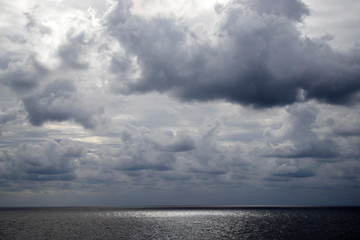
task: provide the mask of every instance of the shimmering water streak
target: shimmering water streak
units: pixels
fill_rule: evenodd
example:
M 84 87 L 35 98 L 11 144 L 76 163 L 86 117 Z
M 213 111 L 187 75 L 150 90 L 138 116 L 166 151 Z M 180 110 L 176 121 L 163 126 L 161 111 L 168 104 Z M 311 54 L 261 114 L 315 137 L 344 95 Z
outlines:
M 0 239 L 360 239 L 360 208 L 301 208 L 261 207 L 185 208 L 176 207 L 172 208 L 16 208 L 0 209 Z

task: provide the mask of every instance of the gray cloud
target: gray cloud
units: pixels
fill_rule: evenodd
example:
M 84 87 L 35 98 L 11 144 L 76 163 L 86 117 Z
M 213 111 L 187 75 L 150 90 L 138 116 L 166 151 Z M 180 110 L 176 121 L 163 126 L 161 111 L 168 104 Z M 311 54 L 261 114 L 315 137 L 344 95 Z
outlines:
M 26 93 L 30 92 L 34 89 L 38 87 L 43 77 L 47 75 L 48 71 L 42 64 L 37 61 L 35 55 L 31 55 L 23 60 L 9 59 L 9 62 L 7 62 L 7 68 L 0 72 L 0 80 L 3 84 L 11 89 L 17 93 L 26 95 Z
M 48 27 L 42 24 L 39 24 L 37 20 L 36 20 L 34 16 L 36 9 L 36 7 L 35 7 L 32 12 L 25 12 L 24 14 L 28 21 L 26 25 L 26 29 L 29 31 L 36 31 L 40 33 L 41 34 L 51 34 L 52 31 L 51 28 Z
M 1 178 L 16 181 L 26 180 L 35 181 L 68 181 L 73 180 L 77 177 L 75 173 L 76 167 L 75 159 L 81 157 L 85 154 L 84 149 L 79 143 L 69 140 L 62 140 L 58 142 L 52 141 L 48 141 L 42 144 L 22 144 L 13 150 L 2 150 L 0 155 L 1 169 Z
M 313 130 L 315 127 L 314 125 L 319 111 L 317 107 L 310 103 L 295 104 L 287 108 L 287 118 L 281 128 L 277 129 L 268 128 L 264 133 L 264 134 L 267 139 L 267 144 L 269 148 L 268 152 L 264 154 L 269 157 L 294 158 L 312 158 L 329 159 L 338 157 L 341 151 L 335 141 L 331 138 L 320 139 Z
M 82 32 L 78 33 L 74 30 L 70 30 L 67 34 L 67 41 L 62 44 L 58 49 L 58 53 L 64 64 L 67 67 L 75 69 L 84 70 L 89 67 L 88 63 L 86 59 L 86 47 L 90 45 L 93 41 L 92 37 L 87 34 L 86 32 Z
M 80 199 L 88 197 L 98 204 L 108 203 L 149 204 L 149 195 L 154 199 L 193 204 L 198 202 L 202 204 L 206 195 L 218 203 L 264 203 L 262 199 L 281 199 L 277 203 L 292 203 L 312 196 L 307 190 L 322 196 L 326 187 L 336 194 L 339 188 L 358 196 L 360 183 L 359 172 L 360 140 L 359 107 L 349 104 L 358 101 L 360 55 L 358 48 L 349 53 L 339 52 L 330 46 L 331 37 L 310 38 L 301 35 L 300 28 L 310 11 L 301 0 L 239 0 L 223 5 L 217 4 L 213 12 L 203 9 L 201 14 L 190 13 L 178 18 L 171 14 L 146 12 L 131 1 L 110 1 L 104 16 L 91 9 L 84 13 L 88 3 L 60 2 L 57 8 L 47 12 L 48 3 L 33 10 L 13 15 L 22 18 L 18 25 L 12 22 L 1 34 L 0 87 L 0 192 L 2 204 L 12 196 L 28 198 L 24 190 L 30 190 L 38 199 L 56 194 Z M 248 108 L 239 105 L 248 105 L 267 109 Z M 349 197 L 349 203 L 359 197 Z M 328 197 L 320 198 L 326 203 Z
M 269 1 L 263 0 L 241 0 L 237 2 L 243 2 L 247 4 L 251 9 L 260 13 L 261 14 L 266 14 L 271 15 L 282 16 L 295 21 L 302 21 L 305 16 L 309 15 L 310 11 L 306 5 L 300 0 L 267 0 Z
M 304 178 L 316 176 L 315 175 L 312 171 L 300 169 L 292 169 L 289 171 L 280 171 L 273 174 L 273 176 L 279 177 L 290 178 Z
M 92 80 L 85 84 L 83 79 L 90 76 L 95 78 L 93 74 L 88 74 L 85 70 L 89 71 L 89 56 L 101 41 L 95 43 L 96 30 L 92 23 L 92 14 L 76 14 L 71 22 L 75 25 L 70 28 L 68 26 L 54 30 L 47 27 L 39 20 L 42 16 L 42 8 L 38 5 L 29 12 L 24 13 L 27 21 L 25 27 L 27 31 L 20 34 L 24 41 L 16 44 L 10 37 L 6 42 L 11 41 L 10 48 L 6 49 L 6 53 L 1 60 L 0 83 L 16 93 L 11 95 L 21 100 L 22 106 L 28 114 L 29 123 L 39 127 L 48 121 L 63 121 L 72 120 L 80 124 L 84 127 L 94 129 L 101 120 L 103 113 L 102 103 L 96 100 L 99 95 L 94 96 L 94 92 L 99 92 Z
M 185 101 L 196 100 L 202 101 L 222 99 L 242 104 L 263 107 L 291 104 L 302 99 L 315 99 L 335 104 L 346 104 L 354 101 L 360 87 L 358 79 L 360 75 L 358 53 L 347 55 L 336 52 L 324 39 L 312 39 L 301 35 L 295 22 L 299 21 L 310 12 L 301 1 L 278 1 L 269 3 L 265 1 L 240 1 L 227 5 L 219 16 L 220 22 L 216 35 L 216 44 L 210 44 L 208 39 L 197 42 L 196 32 L 194 32 L 180 20 L 162 17 L 146 19 L 130 14 L 129 5 L 123 6 L 120 1 L 109 14 L 106 22 L 109 32 L 125 47 L 128 57 L 135 56 L 140 69 L 140 75 L 136 80 L 129 79 L 118 73 L 119 79 L 114 84 L 124 93 L 156 91 L 169 93 Z M 112 66 L 118 71 L 122 68 Z M 120 64 L 113 60 L 113 65 Z
M 20 117 L 19 116 L 19 110 L 15 108 L 11 108 L 3 111 L 0 109 L 0 137 L 2 134 L 3 129 L 6 129 L 7 125 L 9 125 L 14 122 L 19 121 L 17 120 L 22 118 Z
M 185 184 L 192 188 L 198 184 L 202 186 L 206 184 L 209 186 L 229 184 L 233 186 L 239 184 L 243 181 L 248 181 L 252 173 L 249 171 L 251 163 L 244 160 L 241 152 L 237 147 L 231 148 L 222 146 L 216 141 L 219 124 L 214 123 L 209 126 L 198 133 L 194 133 L 178 132 L 175 136 L 173 132 L 165 131 L 157 131 L 129 125 L 120 133 L 121 142 L 115 142 L 110 145 L 105 145 L 99 148 L 94 154 L 95 160 L 83 159 L 83 165 L 84 171 L 81 178 L 85 181 L 89 181 L 94 184 L 112 184 L 121 182 L 125 185 L 144 185 L 154 187 L 162 187 L 167 185 L 167 181 L 172 181 L 174 186 L 182 187 Z M 192 142 L 190 146 L 183 147 L 184 143 Z M 95 170 L 89 172 L 90 168 Z
M 158 151 L 171 152 L 183 152 L 193 150 L 195 147 L 194 140 L 189 136 L 184 133 L 179 133 L 175 136 L 173 132 L 169 131 L 168 134 L 161 138 L 156 138 L 155 142 L 153 143 L 154 147 L 154 149 Z
M 57 80 L 47 84 L 40 92 L 25 98 L 23 100 L 24 107 L 28 114 L 29 121 L 34 125 L 39 126 L 48 121 L 59 121 L 74 120 L 86 128 L 94 128 L 98 122 L 97 115 L 102 114 L 102 109 L 94 105 L 89 106 L 90 102 L 84 102 L 84 99 L 80 99 L 75 86 L 71 81 L 65 80 Z
M 10 109 L 6 111 L 1 111 L 0 114 L 0 126 L 7 123 L 8 122 L 9 122 L 16 119 L 17 117 L 17 111 L 14 109 Z
M 226 127 L 218 120 L 206 120 L 197 131 L 172 131 L 146 128 L 127 124 L 119 133 L 112 133 L 109 143 L 85 144 L 70 140 L 48 141 L 38 144 L 23 144 L 13 149 L 1 149 L 0 160 L 0 184 L 2 188 L 17 191 L 30 188 L 39 189 L 55 188 L 59 190 L 66 189 L 75 189 L 82 192 L 93 191 L 99 192 L 110 189 L 118 191 L 128 189 L 147 192 L 150 188 L 165 193 L 168 189 L 190 191 L 218 191 L 215 189 L 231 189 L 242 192 L 244 188 L 258 188 L 265 184 L 268 188 L 297 186 L 308 187 L 340 186 L 358 181 L 356 175 L 358 168 L 355 158 L 329 161 L 320 154 L 316 154 L 304 156 L 303 152 L 309 147 L 308 136 L 316 135 L 310 144 L 322 143 L 315 131 L 316 127 L 315 123 L 320 114 L 318 107 L 307 104 L 290 106 L 285 115 L 285 126 L 266 130 L 274 136 L 264 141 L 260 139 L 249 143 L 231 142 L 229 146 L 220 141 L 220 136 Z M 181 149 L 184 142 L 192 142 L 190 149 Z M 287 142 L 291 142 L 293 148 L 290 152 L 286 146 Z M 345 146 L 356 146 L 355 142 L 349 142 Z M 19 182 L 26 179 L 26 185 Z M 37 186 L 40 181 L 43 185 Z M 63 182 L 69 183 L 63 186 Z M 269 155 L 264 157 L 264 153 Z
M 159 151 L 154 148 L 154 141 L 150 138 L 150 134 L 149 130 L 145 129 L 139 129 L 129 125 L 121 134 L 122 144 L 118 145 L 117 147 L 104 149 L 100 154 L 101 158 L 110 163 L 111 167 L 117 170 L 126 170 L 131 171 L 146 170 L 150 169 L 160 171 L 169 170 L 173 168 L 173 164 L 175 160 L 175 156 L 170 152 Z

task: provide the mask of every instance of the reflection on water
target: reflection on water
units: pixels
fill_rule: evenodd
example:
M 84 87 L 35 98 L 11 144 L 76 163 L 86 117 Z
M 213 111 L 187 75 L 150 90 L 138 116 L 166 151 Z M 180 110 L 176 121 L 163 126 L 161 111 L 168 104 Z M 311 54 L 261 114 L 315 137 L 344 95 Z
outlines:
M 248 214 L 251 212 L 239 211 L 235 211 L 213 210 L 192 210 L 187 209 L 185 210 L 153 210 L 131 211 L 124 211 L 114 212 L 113 211 L 112 216 L 117 216 L 121 217 L 125 215 L 129 217 L 131 216 L 134 217 L 138 217 L 142 218 L 146 217 L 151 218 L 181 218 L 194 217 L 198 218 L 215 216 L 219 217 L 224 216 L 239 216 L 243 214 Z M 112 215 L 107 215 L 110 216 Z
M 258 211 L 232 210 L 182 210 L 169 210 L 148 209 L 144 210 L 100 212 L 97 215 L 102 217 L 104 221 L 115 221 L 119 223 L 126 221 L 126 226 L 132 227 L 129 229 L 117 229 L 123 233 L 122 237 L 137 239 L 225 239 L 235 239 L 239 236 L 246 237 L 246 234 L 251 232 L 251 228 L 254 229 L 255 219 L 261 216 Z M 245 219 L 254 218 L 253 224 L 244 225 Z
M 0 239 L 302 239 L 306 238 L 317 239 L 323 238 L 332 239 L 356 239 L 360 232 L 360 208 L 241 208 L 223 209 L 219 208 L 207 209 L 138 209 L 94 208 L 40 208 L 38 209 L 0 209 Z

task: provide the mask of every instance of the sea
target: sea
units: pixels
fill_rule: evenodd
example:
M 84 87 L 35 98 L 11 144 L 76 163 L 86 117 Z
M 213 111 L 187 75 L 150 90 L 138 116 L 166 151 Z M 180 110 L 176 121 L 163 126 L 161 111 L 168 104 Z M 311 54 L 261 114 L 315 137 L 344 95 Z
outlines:
M 342 239 L 360 239 L 360 207 L 248 207 L 230 206 L 232 207 L 139 207 L 135 208 L 85 207 L 18 208 L 0 208 L 0 239 L 116 239 L 189 239 L 193 240 L 202 239 Z

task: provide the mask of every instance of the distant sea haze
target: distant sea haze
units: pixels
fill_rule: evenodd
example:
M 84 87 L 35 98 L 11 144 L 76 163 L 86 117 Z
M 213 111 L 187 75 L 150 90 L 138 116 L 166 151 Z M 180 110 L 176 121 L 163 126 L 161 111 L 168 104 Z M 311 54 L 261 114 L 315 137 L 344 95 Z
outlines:
M 174 206 L 170 207 L 111 208 L 93 207 L 82 207 L 24 208 L 0 208 L 0 239 L 143 239 L 286 239 L 360 239 L 360 207 L 269 207 L 261 206 L 253 207 L 249 206 L 243 207 L 183 207 Z

